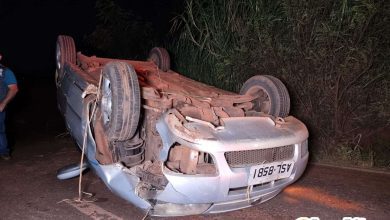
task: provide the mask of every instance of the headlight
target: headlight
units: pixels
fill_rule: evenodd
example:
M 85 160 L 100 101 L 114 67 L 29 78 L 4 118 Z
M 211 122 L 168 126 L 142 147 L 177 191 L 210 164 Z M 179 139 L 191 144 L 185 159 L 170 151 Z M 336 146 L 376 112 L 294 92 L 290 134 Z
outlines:
M 300 144 L 301 146 L 301 158 L 305 156 L 308 152 L 308 139 L 307 139 Z
M 168 159 L 166 163 L 166 167 L 175 172 L 191 175 L 200 174 L 211 175 L 215 175 L 217 172 L 215 164 L 213 159 L 211 155 L 207 153 L 198 151 L 186 146 L 180 144 L 176 144 L 170 148 Z

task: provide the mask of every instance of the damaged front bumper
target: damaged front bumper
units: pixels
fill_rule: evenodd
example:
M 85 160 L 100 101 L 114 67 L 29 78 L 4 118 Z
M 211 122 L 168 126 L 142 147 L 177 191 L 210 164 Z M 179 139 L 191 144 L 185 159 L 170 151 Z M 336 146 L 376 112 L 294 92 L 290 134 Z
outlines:
M 95 160 L 96 147 L 92 136 L 89 131 L 87 155 L 92 167 L 110 189 L 119 196 L 155 216 L 177 216 L 197 214 L 217 213 L 236 210 L 252 206 L 266 201 L 274 197 L 287 186 L 297 180 L 304 171 L 308 160 L 307 143 L 308 133 L 306 127 L 298 120 L 291 116 L 281 120 L 274 120 L 269 117 L 257 117 L 227 118 L 223 120 L 223 126 L 215 127 L 209 123 L 189 118 L 184 122 L 172 112 L 166 112 L 156 125 L 164 146 L 160 150 L 161 171 L 168 181 L 167 185 L 162 189 L 154 189 L 153 198 L 146 198 L 140 191 L 141 179 L 136 174 L 133 168 L 128 168 L 119 163 L 108 165 L 101 165 Z M 226 152 L 237 152 L 276 148 L 281 146 L 291 146 L 292 152 L 289 161 L 293 161 L 293 167 L 290 175 L 285 178 L 249 185 L 250 169 L 252 165 L 234 166 L 227 160 Z M 191 175 L 173 171 L 163 164 L 168 160 L 170 149 L 175 143 L 179 143 L 194 150 L 207 153 L 212 157 L 216 170 L 215 174 L 195 174 Z M 266 163 L 270 161 L 259 161 L 259 163 Z

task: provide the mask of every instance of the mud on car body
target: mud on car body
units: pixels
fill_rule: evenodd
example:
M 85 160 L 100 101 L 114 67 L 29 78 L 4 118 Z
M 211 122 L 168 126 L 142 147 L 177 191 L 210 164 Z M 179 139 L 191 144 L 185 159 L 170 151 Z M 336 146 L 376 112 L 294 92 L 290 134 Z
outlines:
M 290 101 L 287 89 L 279 79 L 269 75 L 258 75 L 251 78 L 244 84 L 239 95 L 194 81 L 170 70 L 170 59 L 166 49 L 157 47 L 152 49 L 147 61 L 123 60 L 86 56 L 76 50 L 72 37 L 62 35 L 57 37 L 57 61 L 56 76 L 58 107 L 64 117 L 67 128 L 80 147 L 86 146 L 86 155 L 89 165 L 104 182 L 111 191 L 140 208 L 155 216 L 174 216 L 207 213 L 217 213 L 240 209 L 264 202 L 274 197 L 283 189 L 301 176 L 306 166 L 308 158 L 308 148 L 307 144 L 308 132 L 304 124 L 289 114 Z

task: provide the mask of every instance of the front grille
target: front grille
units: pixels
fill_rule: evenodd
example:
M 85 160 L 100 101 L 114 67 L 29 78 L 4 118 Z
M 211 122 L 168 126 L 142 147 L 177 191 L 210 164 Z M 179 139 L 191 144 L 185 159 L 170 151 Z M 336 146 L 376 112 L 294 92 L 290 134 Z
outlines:
M 269 163 L 278 161 L 282 161 L 292 159 L 294 155 L 294 145 L 288 145 L 290 146 L 285 146 L 272 148 L 252 150 L 226 152 L 225 157 L 228 164 L 232 167 L 242 167 L 255 164 Z

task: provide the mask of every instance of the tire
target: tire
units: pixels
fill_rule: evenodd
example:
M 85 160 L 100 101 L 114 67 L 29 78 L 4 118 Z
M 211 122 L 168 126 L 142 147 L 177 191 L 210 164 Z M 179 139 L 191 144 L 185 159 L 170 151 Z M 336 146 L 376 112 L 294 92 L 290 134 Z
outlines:
M 76 64 L 76 50 L 74 41 L 72 37 L 64 35 L 60 35 L 57 37 L 56 50 L 56 73 L 55 80 L 57 85 L 59 85 L 64 75 L 64 66 L 66 62 L 73 64 Z
M 140 116 L 140 104 L 141 106 L 140 89 L 137 74 L 132 66 L 122 62 L 109 62 L 104 66 L 103 71 L 102 83 L 100 87 L 100 94 L 99 107 L 101 108 L 103 119 L 103 126 L 109 141 L 122 141 L 130 139 L 133 137 L 137 130 Z
M 56 54 L 56 68 L 60 75 L 63 71 L 64 65 L 67 61 L 68 62 L 72 64 L 76 64 L 76 50 L 74 41 L 72 37 L 64 35 L 60 35 L 57 37 Z
M 148 60 L 154 62 L 158 67 L 160 69 L 165 72 L 167 72 L 170 68 L 170 58 L 169 54 L 165 48 L 157 47 L 153 47 L 149 54 Z
M 277 78 L 269 75 L 256 75 L 247 80 L 242 87 L 239 94 L 245 94 L 255 96 L 259 96 L 253 101 L 254 105 L 253 110 L 275 116 L 276 117 L 286 117 L 289 115 L 290 107 L 290 99 L 288 91 L 284 84 Z

